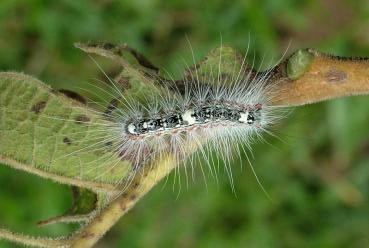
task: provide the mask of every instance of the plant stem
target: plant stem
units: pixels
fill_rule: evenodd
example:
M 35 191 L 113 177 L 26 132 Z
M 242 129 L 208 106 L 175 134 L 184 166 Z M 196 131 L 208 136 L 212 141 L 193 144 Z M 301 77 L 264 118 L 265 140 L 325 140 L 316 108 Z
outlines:
M 308 104 L 336 98 L 357 95 L 369 94 L 369 58 L 347 58 L 339 57 L 323 54 L 312 49 L 305 50 L 300 50 L 295 53 L 284 63 L 277 67 L 275 73 L 276 81 L 279 82 L 277 91 L 278 97 L 274 104 L 279 105 L 292 106 L 296 106 Z M 301 74 L 296 79 L 295 74 Z
M 72 238 L 71 245 L 72 248 L 87 248 L 91 247 L 128 211 L 150 190 L 164 177 L 170 173 L 176 164 L 174 159 L 172 156 L 168 156 L 155 164 L 151 164 L 150 168 L 136 174 L 132 181 L 122 194 L 120 195 L 98 214 L 96 216 L 93 220 L 84 227 Z
M 0 239 L 4 239 L 7 240 L 24 245 L 28 246 L 39 247 L 47 247 L 60 248 L 64 248 L 69 247 L 69 243 L 67 239 L 63 239 L 59 238 L 57 239 L 45 238 L 41 238 L 31 237 L 21 234 L 9 231 L 10 230 L 2 229 L 0 227 Z

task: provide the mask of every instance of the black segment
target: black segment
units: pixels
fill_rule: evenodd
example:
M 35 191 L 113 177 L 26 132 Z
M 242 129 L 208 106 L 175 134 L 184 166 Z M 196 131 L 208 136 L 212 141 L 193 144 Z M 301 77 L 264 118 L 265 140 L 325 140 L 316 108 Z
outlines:
M 249 115 L 248 113 L 247 120 L 248 125 L 249 124 L 253 124 L 255 120 L 255 119 L 254 115 L 250 113 Z
M 148 128 L 145 128 L 144 125 L 144 123 L 147 121 L 144 119 L 139 121 L 135 123 L 134 122 L 135 128 L 135 132 L 139 134 L 147 133 L 148 132 Z
M 179 114 L 173 114 L 168 116 L 167 116 L 163 119 L 164 121 L 165 128 L 173 128 L 177 126 L 182 125 L 183 121 L 182 116 Z
M 194 117 L 197 122 L 204 123 L 210 121 L 219 120 L 223 120 L 238 121 L 241 117 L 240 113 L 244 111 L 240 110 L 237 110 L 223 107 L 223 106 L 218 105 L 216 106 L 209 106 L 199 107 L 194 110 L 194 114 L 191 116 Z
M 158 118 L 156 119 L 148 119 L 147 122 L 148 128 L 147 126 L 148 131 L 155 131 L 161 128 L 163 128 L 163 120 Z

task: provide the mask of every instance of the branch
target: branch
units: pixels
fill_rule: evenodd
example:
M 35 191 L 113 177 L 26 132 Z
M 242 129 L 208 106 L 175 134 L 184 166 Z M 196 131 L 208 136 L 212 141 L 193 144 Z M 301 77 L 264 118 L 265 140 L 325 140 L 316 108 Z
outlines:
M 143 172 L 138 172 L 125 191 L 100 212 L 96 216 L 93 220 L 84 227 L 72 238 L 71 245 L 72 248 L 82 248 L 93 247 L 98 240 L 126 213 L 149 191 L 163 178 L 169 174 L 174 168 L 175 158 L 170 155 L 165 158 L 156 164 L 148 165 L 149 169 L 143 167 Z
M 335 98 L 357 95 L 369 94 L 369 59 L 365 58 L 345 58 L 323 54 L 312 49 L 305 50 L 300 50 L 293 54 L 288 60 L 277 67 L 275 72 L 275 81 L 279 83 L 278 91 L 279 95 L 274 104 L 279 105 L 296 106 L 318 102 Z

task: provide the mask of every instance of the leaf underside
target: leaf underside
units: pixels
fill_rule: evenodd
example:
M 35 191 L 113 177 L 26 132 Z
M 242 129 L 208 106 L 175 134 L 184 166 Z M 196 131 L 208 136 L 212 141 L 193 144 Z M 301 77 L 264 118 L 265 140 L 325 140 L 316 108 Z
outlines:
M 114 158 L 114 154 L 106 144 L 95 145 L 94 135 L 104 136 L 104 125 L 109 125 L 108 121 L 79 103 L 55 92 L 41 82 L 28 76 L 14 73 L 0 73 L 0 155 L 5 159 L 17 161 L 24 166 L 28 166 L 47 173 L 80 180 L 113 183 L 117 182 L 129 172 L 130 164 L 126 161 L 118 161 L 109 158 Z M 111 159 L 112 163 L 106 163 L 103 159 Z

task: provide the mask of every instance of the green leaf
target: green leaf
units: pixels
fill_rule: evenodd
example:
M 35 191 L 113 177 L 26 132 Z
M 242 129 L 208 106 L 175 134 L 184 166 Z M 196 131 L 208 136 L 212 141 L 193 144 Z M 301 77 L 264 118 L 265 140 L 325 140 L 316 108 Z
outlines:
M 101 115 L 88 108 L 82 104 L 54 91 L 43 83 L 31 77 L 16 73 L 0 73 L 0 161 L 11 166 L 62 182 L 95 189 L 104 188 L 104 184 L 114 184 L 121 181 L 128 173 L 131 168 L 129 161 L 121 161 L 111 149 L 111 145 L 103 142 L 103 136 L 110 137 L 111 135 L 105 125 L 112 125 L 112 123 Z M 96 141 L 101 142 L 96 145 Z
M 248 67 L 247 63 L 244 59 L 236 50 L 231 47 L 227 46 L 223 46 L 218 48 L 211 50 L 207 56 L 201 61 L 187 71 L 186 72 L 186 77 L 192 79 L 199 80 L 205 82 L 209 84 L 216 84 L 220 82 L 227 84 L 233 83 L 236 80 L 240 80 L 246 77 L 251 70 L 252 73 L 252 69 Z
M 132 170 L 131 161 L 122 160 L 117 152 L 119 130 L 116 123 L 103 114 L 104 110 L 96 110 L 55 91 L 37 79 L 18 73 L 2 72 L 0 76 L 0 162 L 25 171 L 63 183 L 91 189 L 95 191 L 101 191 L 116 192 L 116 184 L 121 183 Z M 84 51 L 107 57 L 124 67 L 116 79 L 116 87 L 120 89 L 121 93 L 117 94 L 117 99 L 105 99 L 105 102 L 116 100 L 120 102 L 119 106 L 124 111 L 123 102 L 128 98 L 143 102 L 148 99 L 147 95 L 158 94 L 160 87 L 154 85 L 153 77 L 142 71 L 142 67 L 133 66 L 120 56 L 119 49 L 125 49 L 133 53 L 132 49 L 126 46 L 111 51 L 104 46 L 79 44 Z M 136 53 L 135 58 L 140 60 L 140 64 L 151 66 L 150 70 L 154 67 L 141 55 Z

